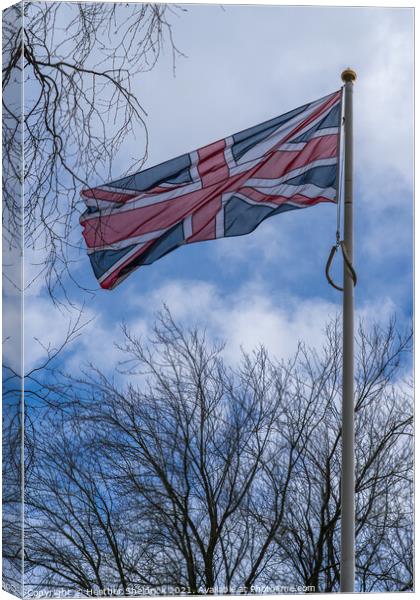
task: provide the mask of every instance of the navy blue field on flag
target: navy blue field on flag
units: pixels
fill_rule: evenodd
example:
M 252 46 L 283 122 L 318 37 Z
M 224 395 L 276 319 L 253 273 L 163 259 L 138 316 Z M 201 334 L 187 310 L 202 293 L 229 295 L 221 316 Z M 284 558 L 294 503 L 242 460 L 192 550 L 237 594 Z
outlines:
M 308 207 L 319 203 L 336 201 L 337 174 L 342 97 L 341 90 L 268 121 L 153 167 L 101 186 L 82 190 L 87 209 L 80 219 L 92 267 L 101 287 L 111 290 L 139 266 L 150 264 L 183 244 L 249 234 L 265 219 L 286 211 Z

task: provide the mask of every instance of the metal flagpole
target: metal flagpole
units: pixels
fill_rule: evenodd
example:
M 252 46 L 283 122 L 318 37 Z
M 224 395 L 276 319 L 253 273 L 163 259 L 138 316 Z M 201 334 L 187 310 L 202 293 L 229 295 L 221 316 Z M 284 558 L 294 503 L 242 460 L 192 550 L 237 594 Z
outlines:
M 355 469 L 354 446 L 354 280 L 350 270 L 344 260 L 343 324 L 343 382 L 342 405 L 342 456 L 341 479 L 341 545 L 340 588 L 341 592 L 353 592 L 355 577 Z M 352 98 L 353 94 L 353 83 L 356 78 L 356 73 L 349 68 L 342 72 L 341 78 L 344 82 L 344 153 L 344 245 L 350 264 L 353 262 L 353 106 Z

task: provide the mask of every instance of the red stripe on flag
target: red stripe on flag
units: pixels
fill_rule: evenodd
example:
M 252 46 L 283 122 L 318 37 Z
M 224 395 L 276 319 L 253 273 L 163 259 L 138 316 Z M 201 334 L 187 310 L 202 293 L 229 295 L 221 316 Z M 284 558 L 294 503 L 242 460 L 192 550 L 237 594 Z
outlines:
M 223 139 L 202 148 L 198 150 L 199 163 L 198 164 L 198 171 L 202 182 L 202 186 L 205 187 L 215 184 L 229 177 L 229 172 L 224 153 L 225 147 L 225 140 Z
M 133 198 L 139 195 L 139 192 L 134 191 L 126 192 L 113 192 L 99 188 L 88 189 L 82 190 L 81 194 L 85 199 L 103 200 L 111 202 L 124 202 Z
M 88 219 L 82 223 L 84 229 L 83 233 L 88 247 L 94 247 L 111 244 L 128 238 L 163 229 L 173 225 L 192 213 L 200 204 L 203 198 L 208 196 L 208 191 L 198 190 L 172 202 L 163 202 L 122 212 L 118 212 L 93 219 Z
M 269 203 L 281 205 L 288 203 L 295 203 L 310 206 L 322 202 L 334 203 L 335 201 L 320 195 L 313 198 L 303 195 L 305 194 L 297 193 L 291 197 L 287 197 L 280 195 L 268 195 L 250 187 L 246 187 L 246 186 L 237 191 L 255 203 Z
M 268 178 L 277 178 L 285 175 L 289 172 L 302 167 L 314 161 L 336 157 L 338 144 L 338 134 L 332 134 L 313 139 L 306 143 L 304 149 L 293 151 L 283 151 L 279 149 L 270 155 L 268 159 L 262 163 L 253 173 L 251 177 Z
M 209 240 L 216 238 L 216 232 L 215 217 L 217 213 L 221 208 L 221 197 L 220 196 L 212 199 L 212 201 L 205 204 L 192 215 L 192 226 L 193 234 L 187 241 L 187 243 Z
M 273 152 L 270 151 L 259 163 L 247 171 L 235 175 L 215 186 L 208 198 L 209 201 L 218 195 L 227 192 L 234 191 L 238 191 L 241 187 L 246 185 L 247 181 L 252 178 L 265 178 L 269 179 L 281 177 L 287 174 L 291 170 L 302 167 L 316 160 L 326 159 L 335 157 L 337 153 L 332 150 L 338 147 L 338 134 L 334 134 L 310 140 L 305 146 L 309 147 L 298 151 L 299 152 L 277 150 Z M 305 160 L 300 160 L 298 154 L 302 154 L 305 151 Z M 266 170 L 266 165 L 269 165 Z
M 285 143 L 293 137 L 308 125 L 312 122 L 325 111 L 333 106 L 341 97 L 341 90 L 340 90 L 334 94 L 313 113 L 300 123 L 284 138 L 275 146 L 277 147 L 282 144 Z

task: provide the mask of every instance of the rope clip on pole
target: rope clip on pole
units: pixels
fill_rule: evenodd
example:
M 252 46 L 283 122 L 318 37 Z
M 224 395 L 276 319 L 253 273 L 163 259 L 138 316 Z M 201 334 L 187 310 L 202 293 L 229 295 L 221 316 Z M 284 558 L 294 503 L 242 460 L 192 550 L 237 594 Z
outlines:
M 330 271 L 333 260 L 337 252 L 339 247 L 341 247 L 343 258 L 347 268 L 352 278 L 355 287 L 357 283 L 357 275 L 353 266 L 349 258 L 345 245 L 344 241 L 339 239 L 339 235 L 337 231 L 337 239 L 336 244 L 332 246 L 326 265 L 325 270 L 326 277 L 329 284 L 333 287 L 339 291 L 343 292 L 344 288 L 335 283 L 330 275 Z

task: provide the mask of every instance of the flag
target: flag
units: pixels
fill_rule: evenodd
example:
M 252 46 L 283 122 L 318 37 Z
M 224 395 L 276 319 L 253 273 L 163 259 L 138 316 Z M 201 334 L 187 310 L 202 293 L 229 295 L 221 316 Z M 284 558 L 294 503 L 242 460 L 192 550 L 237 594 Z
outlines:
M 103 288 L 110 289 L 116 286 L 136 268 L 152 263 L 181 245 L 219 238 L 249 234 L 267 218 L 286 211 L 303 208 L 322 202 L 336 202 L 336 194 L 342 95 L 340 90 L 327 96 L 189 153 L 99 187 L 84 189 L 81 193 L 87 208 L 80 220 L 94 274 Z

